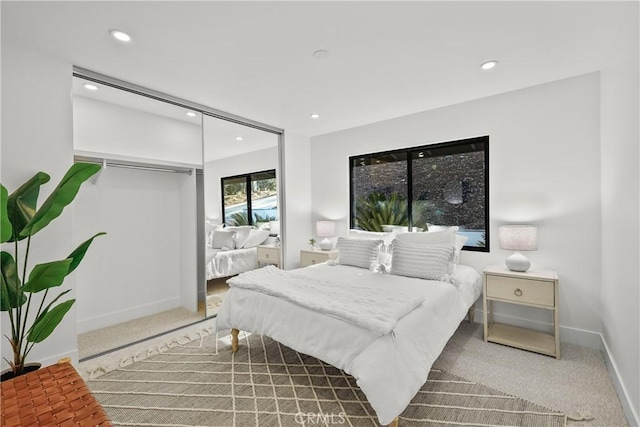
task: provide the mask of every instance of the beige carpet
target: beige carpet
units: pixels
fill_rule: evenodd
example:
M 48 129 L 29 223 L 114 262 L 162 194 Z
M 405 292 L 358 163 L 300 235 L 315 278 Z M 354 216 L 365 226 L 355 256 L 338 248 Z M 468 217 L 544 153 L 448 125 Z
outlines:
M 241 426 L 285 426 L 341 424 L 356 426 L 378 426 L 373 410 L 351 376 L 314 358 L 300 354 L 268 338 L 252 335 L 241 340 L 241 350 L 233 355 L 226 339 L 218 340 L 213 334 L 201 341 L 178 347 L 122 368 L 87 383 L 114 423 L 120 425 Z M 457 425 L 495 426 L 565 426 L 565 416 L 559 413 L 437 369 L 432 369 L 427 382 L 400 417 L 401 425 L 407 427 Z
M 568 415 L 592 415 L 594 419 L 588 422 L 568 421 L 568 426 L 595 427 L 624 427 L 628 425 L 601 352 L 571 344 L 561 344 L 561 360 L 497 344 L 483 342 L 482 324 L 462 322 L 458 329 L 434 364 L 436 367 L 502 391 L 562 411 Z
M 126 345 L 194 323 L 203 320 L 203 313 L 195 313 L 180 307 L 174 309 L 107 327 L 80 334 L 78 338 L 78 348 L 80 360 Z

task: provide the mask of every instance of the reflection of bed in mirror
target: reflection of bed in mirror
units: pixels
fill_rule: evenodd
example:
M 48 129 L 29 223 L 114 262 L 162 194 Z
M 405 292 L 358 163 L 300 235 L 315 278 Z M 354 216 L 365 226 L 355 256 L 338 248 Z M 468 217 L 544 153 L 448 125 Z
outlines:
M 238 274 L 255 269 L 259 266 L 258 259 L 258 245 L 267 244 L 274 239 L 269 237 L 269 231 L 248 226 L 225 227 L 221 225 L 206 224 L 206 269 L 207 291 L 207 316 L 211 316 L 217 313 L 218 309 L 228 290 L 227 279 Z
M 257 268 L 257 247 L 236 249 L 219 249 L 207 247 L 206 254 L 207 276 L 207 280 L 232 276 Z

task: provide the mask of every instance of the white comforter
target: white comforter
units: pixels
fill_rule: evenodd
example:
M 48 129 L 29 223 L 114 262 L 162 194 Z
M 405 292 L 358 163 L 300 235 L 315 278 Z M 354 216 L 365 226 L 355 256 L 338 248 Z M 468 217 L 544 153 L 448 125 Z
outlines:
M 232 276 L 246 271 L 255 269 L 258 265 L 257 260 L 257 247 L 230 250 L 216 249 L 207 247 L 206 254 L 206 265 L 207 281 L 215 278 Z
M 350 281 L 348 285 L 334 281 L 316 279 L 307 275 L 282 270 L 274 266 L 268 266 L 261 269 L 245 272 L 227 281 L 230 287 L 238 287 L 259 292 L 289 301 L 301 306 L 345 321 L 366 329 L 380 336 L 391 332 L 401 318 L 423 303 L 424 299 L 398 289 L 393 294 L 382 288 L 372 288 L 371 286 Z
M 429 281 L 373 272 L 355 267 L 320 265 L 294 270 L 295 274 L 303 275 L 322 281 L 332 281 L 347 286 L 351 283 L 391 293 L 398 289 L 424 299 L 424 303 L 399 320 L 391 333 L 380 336 L 374 332 L 335 317 L 329 316 L 284 299 L 247 289 L 232 286 L 217 316 L 217 330 L 233 328 L 268 336 L 295 350 L 318 358 L 354 376 L 359 386 L 376 412 L 380 423 L 384 425 L 388 424 L 403 411 L 426 380 L 431 366 L 455 331 L 471 305 L 481 293 L 481 279 L 479 274 L 469 267 L 459 265 L 452 281 L 457 285 L 445 282 Z

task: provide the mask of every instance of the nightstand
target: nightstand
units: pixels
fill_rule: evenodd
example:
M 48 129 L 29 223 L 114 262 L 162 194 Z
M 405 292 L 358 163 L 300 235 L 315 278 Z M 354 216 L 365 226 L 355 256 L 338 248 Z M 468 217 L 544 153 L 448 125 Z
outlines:
M 325 262 L 329 260 L 334 260 L 338 258 L 338 250 L 320 251 L 300 250 L 300 267 L 304 267 L 321 263 Z
M 483 279 L 484 340 L 519 348 L 555 357 L 560 359 L 559 330 L 559 301 L 558 278 L 556 272 L 543 270 L 523 272 L 515 272 L 499 266 L 490 266 L 485 269 Z M 552 313 L 554 334 L 550 334 L 523 328 L 493 322 L 493 314 L 492 305 L 493 301 L 534 307 L 551 311 Z
M 280 247 L 273 246 L 259 245 L 257 248 L 257 257 L 258 265 L 263 264 L 272 264 L 279 268 L 280 268 Z

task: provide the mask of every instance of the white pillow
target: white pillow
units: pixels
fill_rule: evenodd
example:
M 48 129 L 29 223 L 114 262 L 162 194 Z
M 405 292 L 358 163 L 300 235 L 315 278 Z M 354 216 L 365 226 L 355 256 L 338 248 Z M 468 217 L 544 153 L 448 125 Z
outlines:
M 403 233 L 398 235 L 395 239 L 408 243 L 424 245 L 441 244 L 450 244 L 454 246 L 454 251 L 450 261 L 449 272 L 454 274 L 457 265 L 459 262 L 459 258 L 462 248 L 468 239 L 468 237 L 456 234 L 459 228 L 456 226 L 452 226 L 439 231 L 435 231 L 411 233 Z
M 212 243 L 213 233 L 215 231 L 223 230 L 224 224 L 220 224 L 212 223 L 207 220 L 206 219 L 205 224 L 206 242 L 207 246 L 212 247 Z
M 215 249 L 236 249 L 236 239 L 235 241 L 236 232 L 232 231 L 214 231 L 212 234 L 212 240 L 211 247 Z
M 235 248 L 239 249 L 244 247 L 244 245 L 247 240 L 249 236 L 250 232 L 253 228 L 252 226 L 234 226 L 230 227 L 226 227 L 225 230 L 233 231 L 237 233 L 236 238 Z
M 242 248 L 250 248 L 255 247 L 263 243 L 269 236 L 269 231 L 262 229 L 251 229 L 249 235 L 244 244 Z
M 446 230 L 429 232 L 421 232 L 401 233 L 396 236 L 396 239 L 408 243 L 425 245 L 436 244 L 448 244 L 455 245 L 455 237 L 458 230 L 457 226 L 449 227 Z
M 390 245 L 395 237 L 395 232 L 375 232 L 353 229 L 349 229 L 349 238 L 363 239 L 376 240 L 383 240 L 385 245 Z
M 380 248 L 383 244 L 383 240 L 359 239 L 352 239 L 339 237 L 337 243 L 337 248 L 339 252 L 338 259 L 338 263 L 342 265 L 351 265 L 375 271 L 378 267 L 378 256 Z
M 449 262 L 453 255 L 454 247 L 452 244 L 431 244 L 427 245 L 410 243 L 396 239 L 393 244 L 393 250 L 390 273 L 396 275 L 432 280 L 445 280 L 449 272 Z

